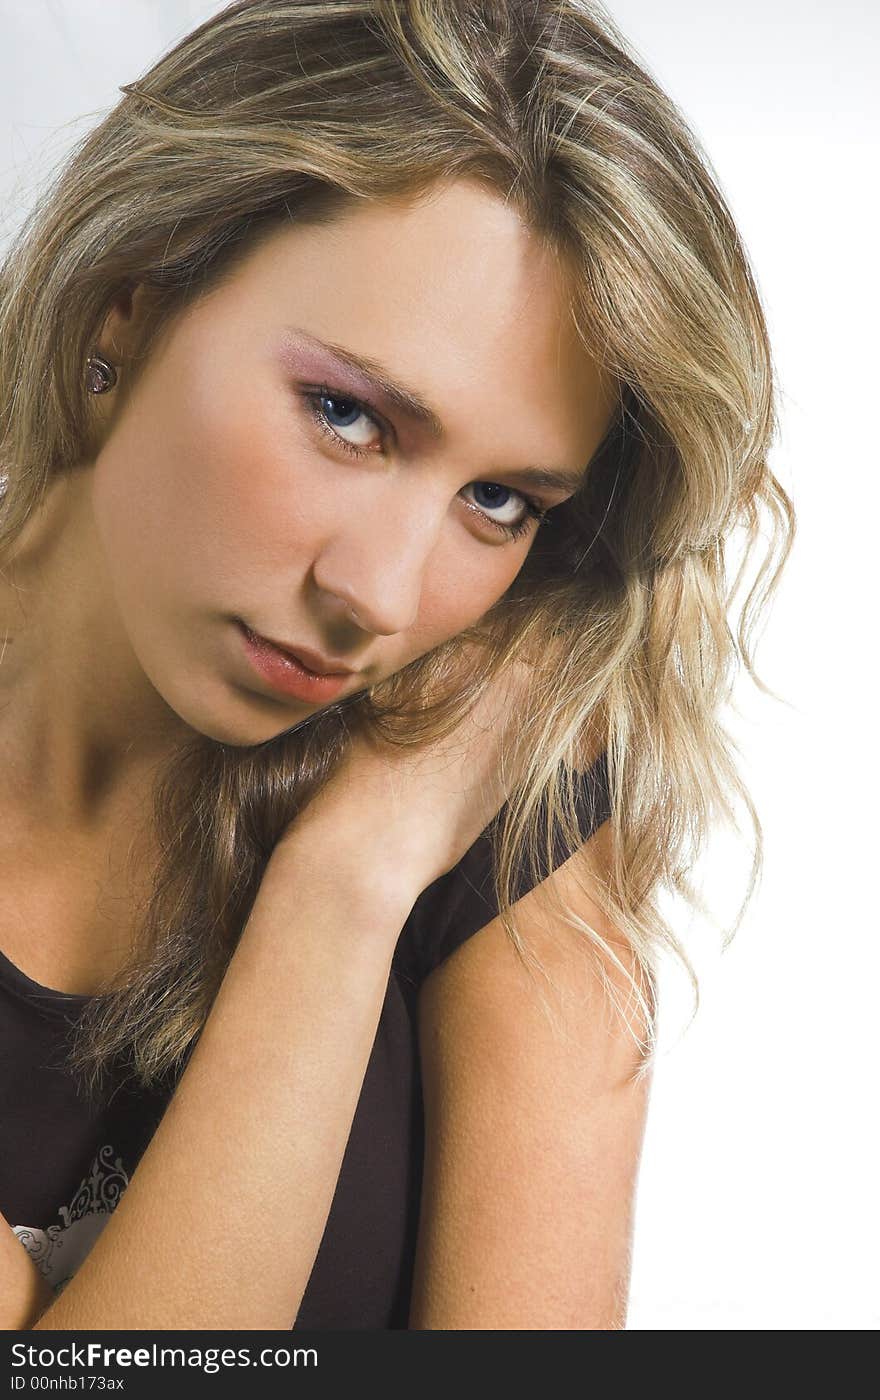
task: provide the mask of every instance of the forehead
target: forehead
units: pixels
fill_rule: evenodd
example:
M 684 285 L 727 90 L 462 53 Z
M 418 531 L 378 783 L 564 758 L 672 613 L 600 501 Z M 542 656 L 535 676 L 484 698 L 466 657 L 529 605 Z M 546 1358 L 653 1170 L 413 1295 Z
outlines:
M 462 430 L 482 412 L 488 428 L 506 436 L 503 416 L 515 405 L 518 433 L 540 438 L 540 455 L 547 456 L 549 432 L 567 462 L 588 458 L 601 438 L 616 399 L 616 388 L 580 340 L 571 313 L 571 274 L 549 246 L 526 226 L 516 208 L 475 180 L 456 180 L 415 198 L 365 201 L 341 212 L 329 224 L 290 226 L 275 233 L 243 267 L 235 286 L 259 321 L 281 333 L 289 324 L 379 364 L 419 391 L 451 433 Z

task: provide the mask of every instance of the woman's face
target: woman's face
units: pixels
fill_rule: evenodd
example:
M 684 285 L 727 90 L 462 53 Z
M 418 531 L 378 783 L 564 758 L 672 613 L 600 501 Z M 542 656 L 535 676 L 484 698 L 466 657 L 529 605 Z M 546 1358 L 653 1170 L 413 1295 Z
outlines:
M 91 479 L 95 520 L 123 630 L 152 686 L 188 725 L 220 741 L 247 746 L 271 738 L 334 700 L 371 686 L 479 620 L 510 586 L 528 554 L 538 526 L 531 510 L 549 508 L 569 497 L 610 422 L 614 391 L 582 346 L 570 322 L 562 273 L 512 209 L 475 182 L 459 181 L 437 188 L 427 202 L 368 202 L 325 226 L 287 226 L 259 246 L 226 283 L 176 318 L 156 345 L 129 397 L 113 408 L 114 394 L 95 402 L 110 416 Z M 281 690 L 253 661 L 241 624 L 262 637 L 316 653 L 352 674 L 299 696 Z M 113 312 L 100 341 L 109 355 L 134 329 L 139 302 L 131 313 Z M 528 477 L 537 469 L 572 476 L 568 484 Z

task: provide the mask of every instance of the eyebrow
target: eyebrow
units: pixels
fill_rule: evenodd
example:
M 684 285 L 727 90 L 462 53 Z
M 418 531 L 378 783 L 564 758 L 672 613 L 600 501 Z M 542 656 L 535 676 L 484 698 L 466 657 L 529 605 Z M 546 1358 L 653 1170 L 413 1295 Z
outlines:
M 415 389 L 393 379 L 386 368 L 370 357 L 359 354 L 332 341 L 324 341 L 297 327 L 286 327 L 285 332 L 287 341 L 292 344 L 298 340 L 308 348 L 324 355 L 361 380 L 367 388 L 384 397 L 406 417 L 428 430 L 437 439 L 443 435 L 444 427 L 437 413 Z M 533 487 L 574 492 L 584 483 L 585 471 L 571 471 L 542 466 L 511 468 L 508 474 Z

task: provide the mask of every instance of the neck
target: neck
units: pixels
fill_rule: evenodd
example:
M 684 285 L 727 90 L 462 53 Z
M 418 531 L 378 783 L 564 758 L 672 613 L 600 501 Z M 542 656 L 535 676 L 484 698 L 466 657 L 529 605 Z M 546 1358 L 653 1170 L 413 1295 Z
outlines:
M 0 566 L 0 800 L 44 831 L 97 827 L 129 802 L 140 803 L 158 768 L 180 742 L 193 734 L 154 689 L 133 651 L 118 614 L 92 512 L 89 469 L 81 468 L 54 479 Z

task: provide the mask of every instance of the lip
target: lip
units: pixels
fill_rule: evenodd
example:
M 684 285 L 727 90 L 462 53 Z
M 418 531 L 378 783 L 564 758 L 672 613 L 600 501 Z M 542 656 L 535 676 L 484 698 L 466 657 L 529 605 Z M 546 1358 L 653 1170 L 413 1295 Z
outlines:
M 331 676 L 356 674 L 353 669 L 332 658 L 327 658 L 309 648 L 300 646 L 291 646 L 252 632 L 251 636 L 274 647 L 285 654 L 293 657 L 307 670 L 319 676 Z
M 239 620 L 238 627 L 243 639 L 248 659 L 264 680 L 281 693 L 309 702 L 326 703 L 337 696 L 356 672 L 307 648 L 297 646 L 295 650 L 254 632 Z

